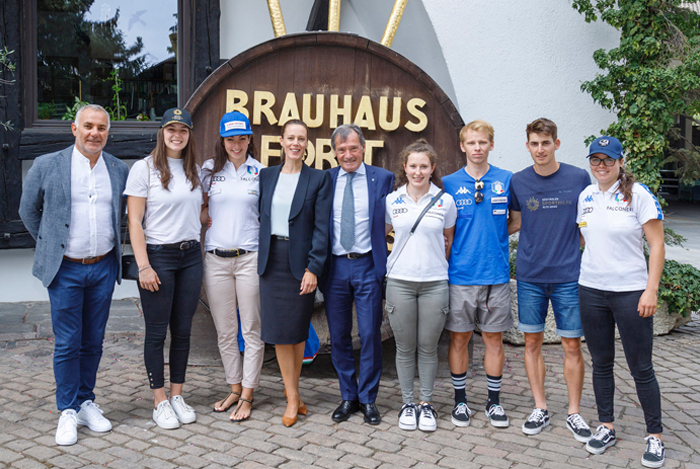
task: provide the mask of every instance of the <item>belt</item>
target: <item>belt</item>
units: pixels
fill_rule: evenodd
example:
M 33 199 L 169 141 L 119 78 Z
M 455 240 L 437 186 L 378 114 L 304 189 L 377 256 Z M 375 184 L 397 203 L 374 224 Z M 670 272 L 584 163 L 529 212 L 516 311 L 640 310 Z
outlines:
M 233 258 L 238 257 L 247 253 L 251 251 L 244 250 L 235 248 L 237 249 L 229 249 L 225 250 L 219 249 L 214 249 L 207 252 L 214 254 L 219 257 L 226 258 Z
M 349 253 L 340 255 L 336 255 L 336 257 L 344 257 L 348 259 L 357 259 L 368 255 L 371 253 L 371 249 L 370 251 L 363 253 Z
M 191 248 L 199 243 L 195 240 L 187 240 L 189 241 L 178 242 L 176 243 L 162 244 L 158 245 L 165 249 L 175 249 L 183 251 Z
M 84 265 L 89 265 L 94 264 L 100 261 L 111 253 L 113 251 L 111 251 L 106 254 L 99 256 L 94 257 L 78 258 L 71 258 L 64 255 L 63 259 L 74 262 L 80 263 Z
M 272 238 L 274 238 L 278 240 L 289 241 L 289 237 L 285 236 L 273 235 Z

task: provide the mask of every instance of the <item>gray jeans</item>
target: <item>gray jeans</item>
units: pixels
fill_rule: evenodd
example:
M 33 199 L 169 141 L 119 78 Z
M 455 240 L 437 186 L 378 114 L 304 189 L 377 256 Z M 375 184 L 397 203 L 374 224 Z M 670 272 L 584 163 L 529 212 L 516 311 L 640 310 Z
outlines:
M 416 351 L 420 386 L 420 401 L 431 402 L 438 365 L 438 342 L 444 327 L 449 307 L 449 289 L 447 280 L 428 282 L 414 282 L 389 278 L 387 283 L 386 302 L 385 306 L 394 335 L 397 350 L 396 357 L 396 366 L 404 403 L 414 402 L 414 389 L 413 384 L 416 365 Z

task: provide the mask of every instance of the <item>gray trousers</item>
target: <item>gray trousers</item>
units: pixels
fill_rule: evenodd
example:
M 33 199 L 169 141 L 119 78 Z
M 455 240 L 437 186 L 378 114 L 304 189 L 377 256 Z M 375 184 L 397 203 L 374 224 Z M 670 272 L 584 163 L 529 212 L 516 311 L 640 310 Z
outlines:
M 431 402 L 438 365 L 438 343 L 444 327 L 449 307 L 449 288 L 447 280 L 428 282 L 414 282 L 389 278 L 387 283 L 386 302 L 385 306 L 394 335 L 397 350 L 396 357 L 396 366 L 404 403 L 414 402 L 414 389 L 413 384 L 416 365 L 416 351 L 418 358 L 417 362 L 420 385 L 420 401 Z

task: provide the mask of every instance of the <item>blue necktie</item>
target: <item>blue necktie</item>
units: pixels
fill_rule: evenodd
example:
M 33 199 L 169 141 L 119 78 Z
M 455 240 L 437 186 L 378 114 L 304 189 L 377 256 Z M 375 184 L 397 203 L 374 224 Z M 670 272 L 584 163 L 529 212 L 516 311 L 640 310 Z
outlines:
M 346 251 L 350 252 L 350 249 L 355 245 L 355 227 L 354 194 L 352 184 L 353 178 L 357 174 L 353 172 L 351 173 L 345 173 L 347 178 L 343 197 L 341 213 L 340 234 L 340 244 Z

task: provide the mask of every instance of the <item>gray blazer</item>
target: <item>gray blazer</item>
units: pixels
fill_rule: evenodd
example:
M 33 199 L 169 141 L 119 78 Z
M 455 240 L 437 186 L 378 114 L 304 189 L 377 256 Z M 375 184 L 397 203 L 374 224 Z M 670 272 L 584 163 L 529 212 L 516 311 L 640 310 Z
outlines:
M 19 211 L 21 219 L 36 242 L 33 270 L 33 275 L 41 280 L 45 287 L 49 286 L 60 268 L 69 234 L 69 229 L 71 218 L 71 161 L 74 145 L 61 151 L 44 155 L 35 159 L 24 182 Z M 113 211 L 112 222 L 116 236 L 114 254 L 119 261 L 121 256 L 121 236 L 120 229 L 125 209 L 125 199 L 123 195 L 129 170 L 127 164 L 113 156 L 103 152 L 103 157 L 111 180 Z M 121 283 L 121 263 L 120 261 L 117 281 Z

